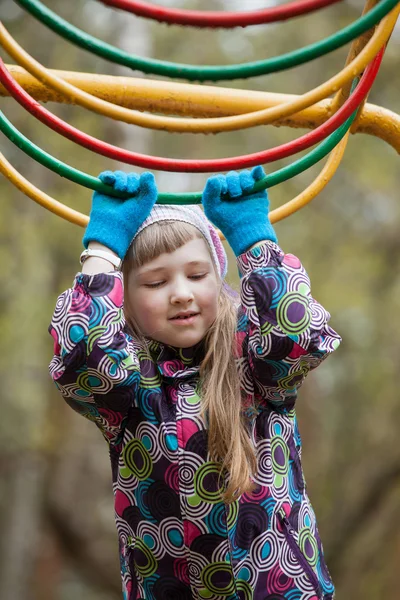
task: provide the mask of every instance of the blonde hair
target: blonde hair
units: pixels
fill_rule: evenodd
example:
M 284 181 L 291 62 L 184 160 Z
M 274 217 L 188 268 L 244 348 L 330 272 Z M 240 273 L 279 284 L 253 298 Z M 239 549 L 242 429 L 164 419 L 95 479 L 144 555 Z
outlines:
M 221 466 L 220 474 L 228 474 L 227 486 L 221 498 L 229 504 L 242 494 L 251 492 L 254 487 L 250 477 L 255 473 L 257 463 L 254 448 L 250 439 L 247 418 L 243 415 L 241 386 L 235 360 L 235 335 L 237 324 L 237 307 L 222 284 L 218 302 L 218 314 L 205 336 L 205 356 L 200 367 L 200 379 L 202 416 L 207 415 L 208 427 L 208 449 L 211 459 Z M 144 229 L 134 240 L 123 263 L 126 320 L 133 336 L 142 343 L 144 349 L 148 351 L 148 342 L 131 312 L 127 300 L 127 292 L 130 272 L 164 253 L 170 253 L 195 238 L 205 239 L 197 228 L 184 222 L 172 221 L 161 221 L 152 224 Z M 218 279 L 219 274 L 214 264 Z

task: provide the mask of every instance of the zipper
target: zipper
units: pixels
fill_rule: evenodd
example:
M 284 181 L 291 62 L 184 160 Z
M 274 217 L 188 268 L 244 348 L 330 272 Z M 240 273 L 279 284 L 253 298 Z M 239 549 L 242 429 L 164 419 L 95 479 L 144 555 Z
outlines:
M 320 600 L 323 600 L 324 595 L 317 577 L 301 550 L 292 533 L 293 529 L 289 521 L 286 516 L 282 514 L 282 508 L 277 514 L 282 527 L 285 538 L 289 546 L 311 583 Z

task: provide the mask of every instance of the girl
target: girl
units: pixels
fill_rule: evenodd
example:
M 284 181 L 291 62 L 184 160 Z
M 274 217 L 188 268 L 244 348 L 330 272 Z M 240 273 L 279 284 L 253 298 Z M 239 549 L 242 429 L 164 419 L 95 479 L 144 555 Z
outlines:
M 298 390 L 308 372 L 318 366 L 340 343 L 340 337 L 327 325 L 330 315 L 311 296 L 309 279 L 297 257 L 282 252 L 268 216 L 269 202 L 265 191 L 244 196 L 265 173 L 257 166 L 253 171 L 214 176 L 207 181 L 202 200 L 204 212 L 197 206 L 156 206 L 157 189 L 151 172 L 140 175 L 106 172 L 99 178 L 130 197 L 123 201 L 94 192 L 89 224 L 85 233 L 82 272 L 76 275 L 73 287 L 60 295 L 49 330 L 54 339 L 54 356 L 50 365 L 50 374 L 68 405 L 100 427 L 110 450 L 124 600 L 331 600 L 335 591 L 325 561 L 314 513 L 307 495 L 301 464 L 301 442 L 296 419 L 295 404 Z M 236 255 L 241 282 L 240 298 L 224 283 L 228 260 L 213 224 L 222 231 Z

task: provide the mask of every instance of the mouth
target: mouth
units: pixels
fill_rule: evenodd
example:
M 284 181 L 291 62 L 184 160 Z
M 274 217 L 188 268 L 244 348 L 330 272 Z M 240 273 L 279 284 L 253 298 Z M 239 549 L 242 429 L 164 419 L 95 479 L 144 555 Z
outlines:
M 194 313 L 188 316 L 184 316 L 176 317 L 169 320 L 178 325 L 188 325 L 194 322 L 197 317 L 200 313 Z

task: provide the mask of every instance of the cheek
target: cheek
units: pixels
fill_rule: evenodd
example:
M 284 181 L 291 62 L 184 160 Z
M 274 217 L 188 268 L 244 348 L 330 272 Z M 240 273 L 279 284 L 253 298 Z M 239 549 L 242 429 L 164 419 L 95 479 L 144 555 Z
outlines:
M 218 306 L 218 291 L 216 290 L 210 290 L 203 294 L 202 293 L 201 301 L 203 308 L 210 312 L 211 313 L 216 314 Z
M 137 291 L 131 298 L 131 308 L 138 322 L 144 324 L 154 322 L 154 319 L 162 314 L 164 310 L 162 300 L 158 294 L 148 293 L 141 291 Z

